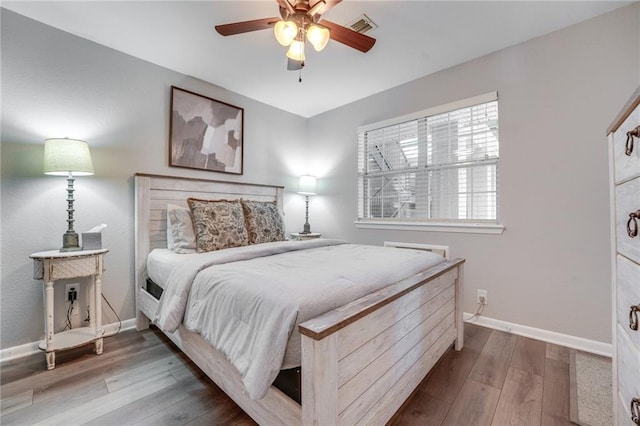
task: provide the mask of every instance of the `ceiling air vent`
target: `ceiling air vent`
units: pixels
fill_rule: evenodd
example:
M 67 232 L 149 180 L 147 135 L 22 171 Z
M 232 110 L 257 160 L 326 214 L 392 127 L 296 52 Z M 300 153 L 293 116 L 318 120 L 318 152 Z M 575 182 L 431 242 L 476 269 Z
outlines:
M 367 15 L 363 14 L 351 22 L 348 26 L 353 30 L 359 33 L 365 33 L 374 30 L 378 27 Z

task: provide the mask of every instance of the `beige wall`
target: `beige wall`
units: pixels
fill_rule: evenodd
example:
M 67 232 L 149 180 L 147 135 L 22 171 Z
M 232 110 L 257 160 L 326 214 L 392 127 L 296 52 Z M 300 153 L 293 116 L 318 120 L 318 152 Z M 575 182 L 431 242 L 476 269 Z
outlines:
M 464 311 L 475 312 L 476 289 L 487 289 L 489 303 L 484 312 L 487 317 L 604 342 L 610 342 L 611 300 L 609 254 L 609 208 L 606 128 L 638 84 L 640 39 L 638 35 L 640 3 L 437 73 L 309 119 L 311 171 L 325 178 L 320 180 L 320 194 L 312 200 L 311 222 L 316 231 L 362 243 L 380 244 L 384 241 L 405 241 L 449 245 L 453 256 L 467 258 Z M 506 229 L 502 236 L 356 229 L 353 223 L 357 210 L 356 163 L 356 127 L 496 90 L 499 97 L 500 127 L 500 216 Z

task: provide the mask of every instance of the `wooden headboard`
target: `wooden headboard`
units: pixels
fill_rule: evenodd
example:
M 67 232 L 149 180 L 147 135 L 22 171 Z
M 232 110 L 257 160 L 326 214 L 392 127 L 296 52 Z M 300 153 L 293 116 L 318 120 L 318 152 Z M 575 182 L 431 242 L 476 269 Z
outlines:
M 219 199 L 233 200 L 240 199 L 262 201 L 275 201 L 283 214 L 283 199 L 284 187 L 271 185 L 240 183 L 182 177 L 166 176 L 136 173 L 134 177 L 135 195 L 135 247 L 136 289 L 145 287 L 146 277 L 146 260 L 149 252 L 155 248 L 167 248 L 166 233 L 167 229 L 166 216 L 166 204 L 173 204 L 187 207 L 186 199 L 190 197 L 210 200 Z

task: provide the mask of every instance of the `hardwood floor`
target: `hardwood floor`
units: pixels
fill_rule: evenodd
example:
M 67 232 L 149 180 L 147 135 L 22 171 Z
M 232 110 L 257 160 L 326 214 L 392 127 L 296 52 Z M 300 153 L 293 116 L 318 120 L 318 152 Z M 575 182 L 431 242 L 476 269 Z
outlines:
M 490 425 L 494 426 L 513 425 L 571 425 L 569 418 L 569 368 L 570 352 L 567 348 L 465 323 L 465 347 L 461 352 L 449 351 L 422 383 L 411 400 L 407 402 L 392 420 L 391 425 Z
M 103 355 L 92 354 L 91 345 L 57 354 L 55 370 L 47 371 L 44 357 L 41 353 L 0 365 L 0 424 L 5 425 L 51 424 L 132 425 L 251 425 L 255 423 L 155 328 L 141 332 L 129 331 L 105 340 Z M 472 325 L 465 324 L 465 348 L 458 353 L 451 348 L 390 422 L 393 426 L 406 425 L 569 425 L 569 352 L 566 348 Z

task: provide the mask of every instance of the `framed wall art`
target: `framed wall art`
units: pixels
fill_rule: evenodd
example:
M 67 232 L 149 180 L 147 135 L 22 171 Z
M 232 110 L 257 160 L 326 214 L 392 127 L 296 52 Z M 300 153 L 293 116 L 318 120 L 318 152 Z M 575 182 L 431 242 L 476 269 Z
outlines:
M 171 91 L 171 106 L 169 156 L 169 162 L 170 166 L 237 174 L 243 174 L 243 109 L 214 99 L 172 86 Z

